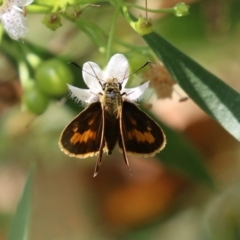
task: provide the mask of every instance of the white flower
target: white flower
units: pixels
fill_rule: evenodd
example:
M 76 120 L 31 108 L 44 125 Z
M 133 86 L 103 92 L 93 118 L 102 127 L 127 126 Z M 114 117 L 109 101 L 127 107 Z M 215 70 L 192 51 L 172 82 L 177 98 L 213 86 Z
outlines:
M 23 15 L 23 12 L 22 7 L 26 6 L 32 3 L 34 1 L 32 0 L 3 0 L 3 2 L 1 6 L 0 7 L 0 18 L 4 28 L 11 38 L 15 40 L 25 37 L 26 34 L 28 30 L 26 26 L 26 19 Z
M 69 85 L 68 86 L 73 98 L 76 98 L 76 100 L 81 102 L 87 104 L 98 101 L 102 93 L 104 92 L 101 85 L 99 81 L 103 84 L 108 79 L 116 78 L 121 85 L 122 86 L 121 93 L 125 93 L 123 96 L 123 100 L 132 101 L 137 100 L 144 92 L 148 88 L 149 82 L 146 82 L 140 86 L 133 88 L 125 88 L 128 79 L 129 73 L 129 64 L 127 60 L 124 55 L 120 54 L 116 54 L 112 56 L 107 66 L 105 71 L 102 71 L 97 64 L 92 62 L 88 62 L 84 63 L 83 68 L 83 79 L 89 89 L 82 89 Z

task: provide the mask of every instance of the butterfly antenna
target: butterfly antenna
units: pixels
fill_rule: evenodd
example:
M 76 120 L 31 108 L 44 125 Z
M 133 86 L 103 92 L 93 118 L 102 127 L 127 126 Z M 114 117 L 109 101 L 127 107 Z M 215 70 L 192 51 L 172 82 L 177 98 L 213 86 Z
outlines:
M 82 66 L 81 68 L 77 63 L 73 62 L 68 62 L 68 64 L 71 64 L 78 68 L 82 70 Z
M 123 79 L 124 81 L 127 77 L 128 79 L 127 73 L 129 69 L 129 65 L 125 72 Z
M 99 79 L 91 65 L 90 63 L 90 66 L 92 69 L 94 73 L 94 75 L 86 71 L 80 66 L 76 63 L 74 62 L 68 62 L 71 64 L 80 69 L 91 76 L 96 78 L 99 82 L 99 83 L 102 87 L 102 85 L 101 81 L 104 81 Z
M 135 74 L 139 71 L 145 67 L 152 62 L 147 62 L 144 64 L 138 69 L 129 75 L 127 76 L 126 77 L 127 69 L 126 72 L 122 81 L 125 80 L 125 79 L 130 77 Z
M 100 80 L 94 70 L 91 64 L 89 63 L 90 66 L 92 70 L 93 71 L 96 78 L 99 82 L 100 85 L 102 86 L 102 85 L 101 81 L 104 81 L 102 80 Z

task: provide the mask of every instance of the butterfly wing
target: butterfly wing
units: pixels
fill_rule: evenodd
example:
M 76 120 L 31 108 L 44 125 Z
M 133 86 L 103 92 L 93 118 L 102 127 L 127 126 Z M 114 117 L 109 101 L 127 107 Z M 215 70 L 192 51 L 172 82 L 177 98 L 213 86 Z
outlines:
M 130 154 L 147 157 L 148 156 L 152 156 L 163 149 L 166 143 L 166 138 L 162 129 L 146 114 L 142 111 L 134 104 L 130 102 L 123 101 L 122 112 L 122 127 L 122 131 L 121 133 L 123 137 L 119 139 L 119 146 L 122 151 L 123 147 L 122 139 L 123 139 L 125 147 L 126 152 Z
M 62 151 L 66 154 L 72 157 L 83 158 L 96 155 L 98 155 L 101 142 L 102 124 L 102 110 L 100 102 L 94 102 L 82 111 L 73 121 L 69 123 L 63 131 L 60 137 L 59 144 Z M 105 144 L 103 141 L 103 145 Z

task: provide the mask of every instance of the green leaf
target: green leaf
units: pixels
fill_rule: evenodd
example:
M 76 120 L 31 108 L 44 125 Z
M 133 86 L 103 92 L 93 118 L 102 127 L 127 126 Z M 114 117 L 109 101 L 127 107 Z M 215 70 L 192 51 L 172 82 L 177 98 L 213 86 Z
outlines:
M 28 240 L 29 226 L 30 213 L 31 205 L 32 191 L 32 187 L 34 171 L 35 167 L 31 167 L 26 182 L 23 192 L 22 196 L 18 204 L 16 212 L 11 225 L 9 233 L 8 240 Z
M 238 140 L 240 141 L 240 113 L 239 109 L 240 103 L 240 94 L 220 79 L 205 69 L 189 57 L 176 48 L 160 36 L 154 32 L 143 37 L 152 49 L 156 55 L 164 64 L 173 77 L 193 101 L 195 101 L 203 110 L 217 121 L 232 135 Z
M 168 127 L 162 123 L 148 111 L 148 115 L 156 121 L 163 129 L 167 138 L 167 143 L 164 149 L 159 153 L 156 156 L 163 164 L 184 174 L 197 181 L 204 183 L 210 187 L 214 187 L 214 182 L 208 170 L 206 165 L 203 160 L 203 156 L 200 153 L 182 134 L 175 131 Z

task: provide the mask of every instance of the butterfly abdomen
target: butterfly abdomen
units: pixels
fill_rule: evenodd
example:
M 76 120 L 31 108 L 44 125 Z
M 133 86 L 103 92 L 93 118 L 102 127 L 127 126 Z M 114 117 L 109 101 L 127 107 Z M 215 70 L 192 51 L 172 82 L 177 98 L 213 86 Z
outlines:
M 106 148 L 107 146 L 107 153 L 109 156 L 112 152 L 118 140 L 120 132 L 119 127 L 119 119 L 110 117 L 108 116 L 110 115 L 106 114 L 105 125 L 109 127 L 105 128 L 105 133 L 104 133 Z

